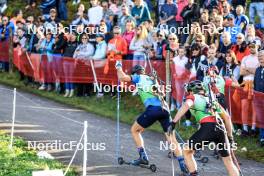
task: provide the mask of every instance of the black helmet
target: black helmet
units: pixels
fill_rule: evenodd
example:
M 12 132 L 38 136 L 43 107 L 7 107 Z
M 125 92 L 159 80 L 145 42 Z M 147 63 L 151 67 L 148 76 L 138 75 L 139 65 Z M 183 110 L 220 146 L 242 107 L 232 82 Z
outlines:
M 139 65 L 135 65 L 132 69 L 132 74 L 138 73 L 140 71 L 145 71 L 145 68 L 143 66 Z
M 205 90 L 203 82 L 202 82 L 199 80 L 195 80 L 190 82 L 186 85 L 186 89 L 188 92 L 192 91 L 193 93 L 197 93 L 202 90 Z

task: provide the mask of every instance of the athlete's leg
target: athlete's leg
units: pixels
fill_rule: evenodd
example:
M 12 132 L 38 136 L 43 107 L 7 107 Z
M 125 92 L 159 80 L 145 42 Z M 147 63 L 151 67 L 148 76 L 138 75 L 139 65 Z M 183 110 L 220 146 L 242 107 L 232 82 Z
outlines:
M 232 156 L 228 156 L 226 157 L 222 157 L 222 159 L 227 170 L 229 176 L 239 176 L 239 172 L 237 168 L 233 162 L 232 158 L 230 157 Z
M 183 151 L 184 159 L 185 159 L 185 163 L 190 173 L 193 173 L 197 171 L 197 164 L 195 160 L 194 155 L 195 151 L 191 149 L 187 146 L 186 145 Z
M 179 157 L 177 156 L 182 156 L 183 154 L 182 155 L 182 150 L 180 145 L 176 139 L 175 134 L 176 133 L 173 133 L 169 135 L 166 133 L 165 132 L 165 136 L 170 145 L 171 145 L 173 152 L 175 155 L 175 156 Z
M 131 133 L 135 143 L 137 147 L 137 148 L 144 147 L 144 142 L 141 134 L 144 130 L 144 128 L 135 121 L 131 128 Z

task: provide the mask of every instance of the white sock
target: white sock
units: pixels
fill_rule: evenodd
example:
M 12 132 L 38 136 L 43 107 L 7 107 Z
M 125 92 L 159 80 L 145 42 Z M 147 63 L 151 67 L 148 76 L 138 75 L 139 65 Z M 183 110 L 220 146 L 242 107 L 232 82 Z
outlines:
M 256 129 L 256 124 L 253 124 L 251 128 L 251 129 L 255 131 Z
M 243 130 L 248 132 L 248 125 L 247 124 L 243 124 Z

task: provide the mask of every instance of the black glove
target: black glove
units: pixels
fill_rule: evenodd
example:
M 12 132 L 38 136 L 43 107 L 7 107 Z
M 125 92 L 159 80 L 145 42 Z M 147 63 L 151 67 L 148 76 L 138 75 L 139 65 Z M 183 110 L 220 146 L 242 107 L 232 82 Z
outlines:
M 172 134 L 173 130 L 175 129 L 176 123 L 172 121 L 171 123 L 170 121 L 170 125 L 168 127 L 167 132 L 170 134 Z
M 234 140 L 233 136 L 231 137 L 232 136 L 228 136 L 228 138 L 231 150 L 234 146 Z

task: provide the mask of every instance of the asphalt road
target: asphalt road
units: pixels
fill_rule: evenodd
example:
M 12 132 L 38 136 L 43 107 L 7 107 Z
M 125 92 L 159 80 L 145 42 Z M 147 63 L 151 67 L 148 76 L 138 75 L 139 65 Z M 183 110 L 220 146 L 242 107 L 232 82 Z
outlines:
M 151 163 L 157 164 L 158 170 L 155 174 L 147 169 L 124 165 L 121 166 L 117 164 L 116 126 L 116 122 L 105 118 L 101 117 L 48 100 L 31 94 L 18 91 L 16 105 L 16 111 L 15 134 L 21 136 L 26 139 L 31 147 L 34 146 L 34 140 L 38 147 L 42 148 L 45 144 L 49 147 L 57 141 L 59 147 L 55 148 L 49 148 L 47 150 L 50 154 L 67 165 L 73 156 L 76 145 L 82 135 L 83 129 L 83 122 L 88 121 L 88 149 L 87 175 L 92 176 L 146 176 L 150 175 L 167 176 L 172 175 L 172 162 L 167 156 L 168 151 L 160 149 L 160 142 L 165 139 L 162 134 L 146 131 L 143 136 L 145 140 L 145 144 Z M 12 119 L 12 112 L 13 90 L 7 87 L 0 85 L 0 129 L 10 132 Z M 121 156 L 128 160 L 134 159 L 138 157 L 130 132 L 130 126 L 124 124 L 120 124 L 120 143 L 121 143 L 119 156 Z M 223 176 L 227 175 L 221 160 L 210 158 L 210 162 L 204 165 L 198 162 L 200 173 L 205 176 Z M 241 159 L 244 176 L 259 176 L 264 174 L 263 164 L 252 161 Z M 79 150 L 73 162 L 74 165 L 81 168 L 83 160 L 83 152 Z M 175 169 L 175 176 L 180 174 L 178 166 L 176 161 L 174 161 Z M 62 150 L 62 145 L 66 143 L 65 148 L 69 149 L 72 142 L 72 150 Z

